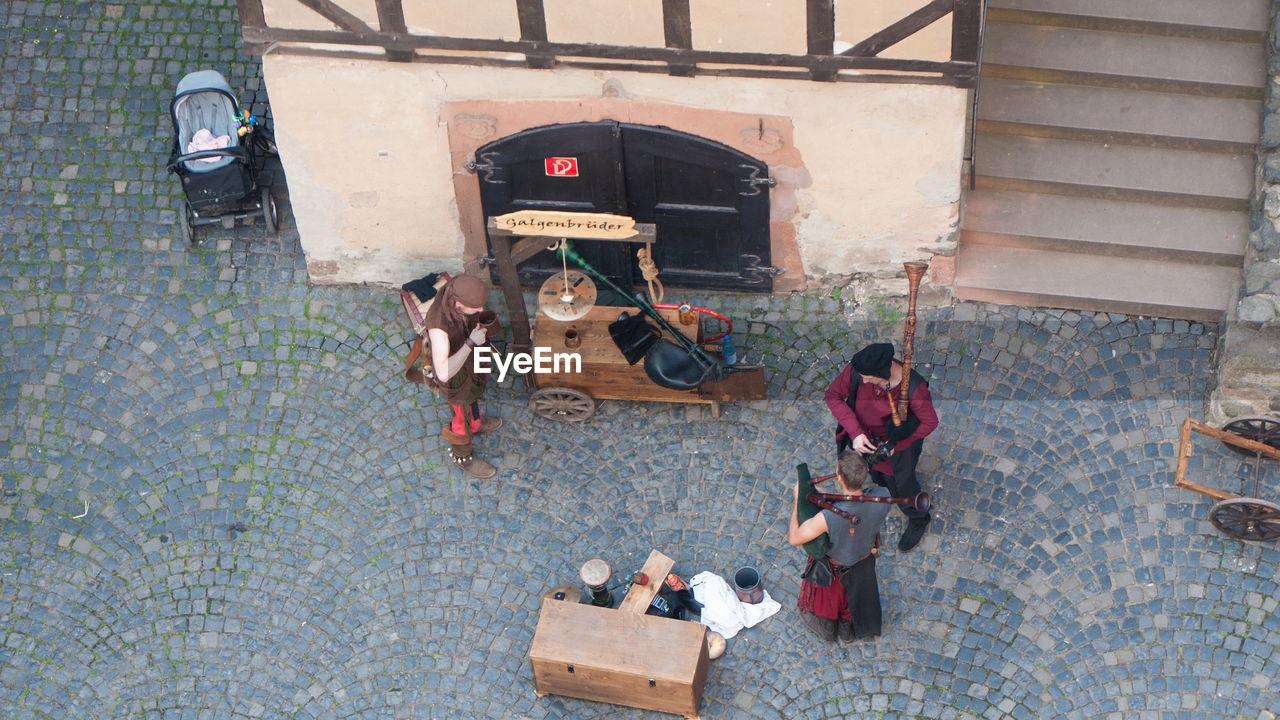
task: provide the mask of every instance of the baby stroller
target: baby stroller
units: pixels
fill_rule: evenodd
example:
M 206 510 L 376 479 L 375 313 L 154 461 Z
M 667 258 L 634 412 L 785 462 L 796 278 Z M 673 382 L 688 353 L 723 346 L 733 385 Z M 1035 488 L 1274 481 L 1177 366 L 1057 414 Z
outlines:
M 179 177 L 186 197 L 180 229 L 187 244 L 194 244 L 195 226 L 221 223 L 230 229 L 236 220 L 262 216 L 270 233 L 278 232 L 276 206 L 268 188 L 258 188 L 256 178 L 266 154 L 274 154 L 274 143 L 268 130 L 249 112 L 242 112 L 225 78 L 217 71 L 205 70 L 187 74 L 178 84 L 169 108 L 175 134 L 167 168 Z

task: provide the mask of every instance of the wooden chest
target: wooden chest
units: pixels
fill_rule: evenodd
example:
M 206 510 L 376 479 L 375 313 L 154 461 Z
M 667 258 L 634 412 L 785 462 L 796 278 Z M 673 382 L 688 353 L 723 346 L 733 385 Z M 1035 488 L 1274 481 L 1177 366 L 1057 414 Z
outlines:
M 705 626 L 698 623 L 651 616 L 545 598 L 530 653 L 536 693 L 562 695 L 684 715 L 690 719 L 697 716 L 709 664 Z

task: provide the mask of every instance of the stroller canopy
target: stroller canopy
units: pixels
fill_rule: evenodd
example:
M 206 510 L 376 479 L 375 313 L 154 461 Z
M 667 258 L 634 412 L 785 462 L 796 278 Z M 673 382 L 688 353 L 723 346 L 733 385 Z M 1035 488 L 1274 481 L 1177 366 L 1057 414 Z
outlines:
M 239 124 L 236 117 L 239 112 L 238 103 L 225 77 L 215 70 L 204 70 L 191 73 L 183 77 L 178 84 L 170 108 L 175 134 L 176 151 L 180 154 L 191 152 L 189 145 L 198 132 L 205 129 L 216 142 L 226 136 L 226 147 L 235 147 L 241 144 L 237 131 Z M 195 173 L 205 173 L 225 167 L 234 160 L 229 155 L 216 158 L 187 161 L 183 163 L 187 171 Z

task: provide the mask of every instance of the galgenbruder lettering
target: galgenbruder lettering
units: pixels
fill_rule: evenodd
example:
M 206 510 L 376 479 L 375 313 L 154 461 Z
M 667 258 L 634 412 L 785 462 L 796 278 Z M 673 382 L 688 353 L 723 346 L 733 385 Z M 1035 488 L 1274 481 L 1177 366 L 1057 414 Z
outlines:
M 505 229 L 514 231 L 521 228 L 531 228 L 541 231 L 550 229 L 567 231 L 572 230 L 590 230 L 610 232 L 626 229 L 624 224 L 606 221 L 592 220 L 585 221 L 570 219 L 562 219 L 550 220 L 538 218 L 502 218 L 501 223 Z

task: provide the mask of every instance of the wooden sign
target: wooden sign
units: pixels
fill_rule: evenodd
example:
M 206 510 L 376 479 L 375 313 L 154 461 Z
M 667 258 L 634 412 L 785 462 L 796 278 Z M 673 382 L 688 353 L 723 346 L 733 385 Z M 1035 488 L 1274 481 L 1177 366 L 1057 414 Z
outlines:
M 498 229 L 507 231 L 515 235 L 561 237 L 585 239 L 623 239 L 637 235 L 634 218 L 602 213 L 582 213 L 528 210 L 521 210 L 492 218 L 495 225 Z

